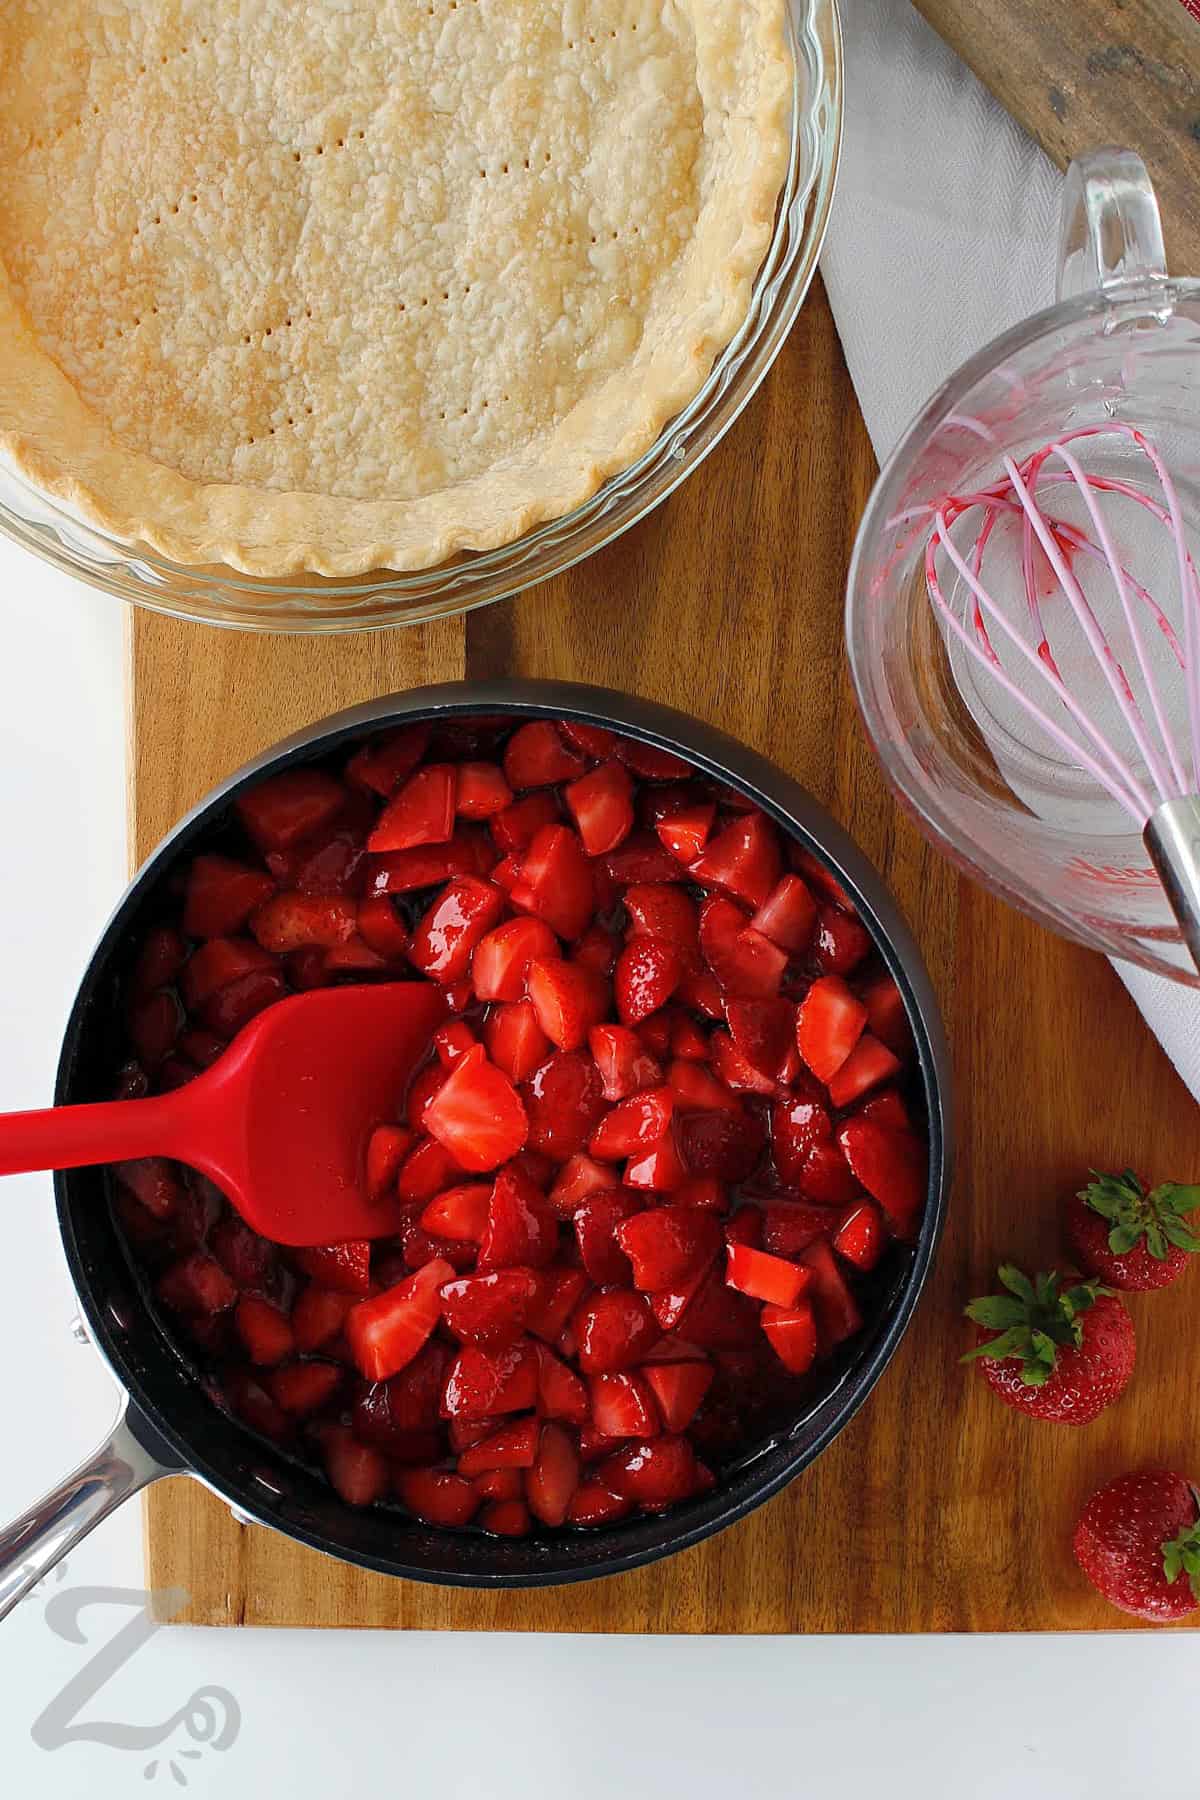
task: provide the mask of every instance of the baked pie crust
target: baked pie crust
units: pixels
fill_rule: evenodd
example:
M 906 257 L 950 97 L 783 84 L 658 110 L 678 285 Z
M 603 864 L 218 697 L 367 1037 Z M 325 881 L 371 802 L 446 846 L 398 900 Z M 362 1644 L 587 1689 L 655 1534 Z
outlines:
M 0 450 L 40 488 L 123 541 L 140 540 L 176 563 L 228 565 L 257 577 L 415 569 L 509 542 L 540 522 L 563 516 L 643 453 L 699 388 L 746 314 L 786 168 L 792 83 L 783 0 L 99 0 L 3 0 L 0 24 Z

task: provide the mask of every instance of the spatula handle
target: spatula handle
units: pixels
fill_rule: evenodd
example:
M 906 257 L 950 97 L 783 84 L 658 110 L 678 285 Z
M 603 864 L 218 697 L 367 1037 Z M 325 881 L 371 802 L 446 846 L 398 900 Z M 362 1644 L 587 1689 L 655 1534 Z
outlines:
M 172 1156 L 177 1141 L 180 1110 L 177 1093 L 132 1101 L 118 1101 L 45 1109 L 0 1115 L 0 1175 L 37 1170 L 60 1169 L 131 1159 L 153 1154 Z

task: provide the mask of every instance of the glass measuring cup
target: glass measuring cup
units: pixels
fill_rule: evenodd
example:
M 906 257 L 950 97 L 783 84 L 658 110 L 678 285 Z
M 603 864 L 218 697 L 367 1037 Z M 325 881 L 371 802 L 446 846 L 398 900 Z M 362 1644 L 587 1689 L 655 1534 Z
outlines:
M 1175 484 L 1190 545 L 1200 543 L 1200 282 L 1168 277 L 1157 205 L 1144 165 L 1130 152 L 1104 149 L 1077 160 L 1067 172 L 1059 247 L 1057 303 L 999 337 L 961 367 L 932 397 L 885 464 L 861 524 L 847 586 L 847 645 L 865 726 L 890 782 L 934 843 L 987 888 L 1065 936 L 1198 987 L 1200 980 L 1136 825 L 967 657 L 930 604 L 924 554 L 935 510 L 949 495 L 974 493 L 1002 476 L 1005 454 L 1018 462 L 1050 441 L 1088 426 L 1136 425 L 1153 440 Z M 1146 467 L 1129 440 L 1107 430 L 1074 446 L 1088 473 L 1126 481 L 1151 494 Z M 1138 571 L 1183 642 L 1183 604 L 1165 535 Z M 1169 687 L 1169 723 L 1182 752 L 1189 743 L 1183 682 Z M 1120 508 L 1143 511 L 1126 499 L 1113 510 L 1112 529 L 1121 544 L 1136 529 Z M 946 593 L 953 611 L 966 623 L 972 596 L 965 584 Z M 1098 724 L 1109 730 L 1102 697 L 1092 694 Z

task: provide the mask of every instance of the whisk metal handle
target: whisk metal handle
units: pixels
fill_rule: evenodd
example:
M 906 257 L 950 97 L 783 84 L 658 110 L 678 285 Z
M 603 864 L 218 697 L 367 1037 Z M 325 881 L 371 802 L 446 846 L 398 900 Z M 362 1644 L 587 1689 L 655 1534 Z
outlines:
M 1193 959 L 1200 972 L 1200 796 L 1188 796 L 1165 802 L 1152 813 L 1144 829 L 1144 842 Z

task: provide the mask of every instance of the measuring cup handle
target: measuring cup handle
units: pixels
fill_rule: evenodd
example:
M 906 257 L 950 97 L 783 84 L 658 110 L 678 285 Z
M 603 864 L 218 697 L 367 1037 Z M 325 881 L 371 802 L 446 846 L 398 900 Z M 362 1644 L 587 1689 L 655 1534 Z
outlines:
M 1068 167 L 1061 210 L 1056 299 L 1062 301 L 1113 287 L 1166 279 L 1167 271 L 1159 207 L 1145 164 L 1134 151 L 1104 147 L 1075 158 Z

